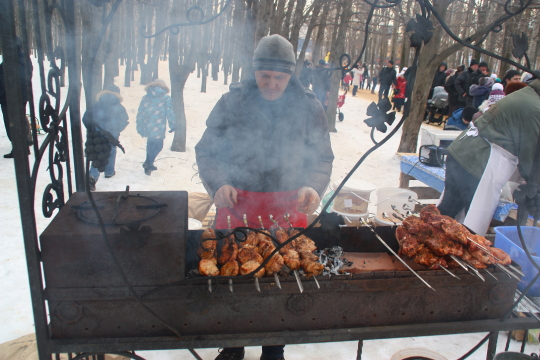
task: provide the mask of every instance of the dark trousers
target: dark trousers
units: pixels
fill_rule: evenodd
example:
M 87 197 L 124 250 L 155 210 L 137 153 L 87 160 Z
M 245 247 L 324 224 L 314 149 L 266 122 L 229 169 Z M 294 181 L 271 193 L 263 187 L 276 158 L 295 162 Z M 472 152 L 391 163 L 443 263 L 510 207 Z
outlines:
M 313 89 L 313 90 L 315 93 L 317 98 L 321 103 L 322 104 L 325 111 L 326 113 L 327 106 L 325 105 L 326 99 L 326 95 L 327 91 L 325 90 L 317 89 Z
M 2 102 L 1 101 L 0 106 L 2 111 L 6 132 L 7 135 L 9 140 L 12 141 L 11 139 L 10 130 L 10 124 L 8 115 L 7 104 Z
M 357 91 L 358 89 L 358 85 L 354 85 L 353 88 L 352 95 L 355 96 L 356 96 Z
M 147 165 L 153 165 L 154 162 L 156 157 L 160 153 L 163 148 L 164 139 L 160 139 L 148 138 L 147 141 L 147 152 L 146 161 L 145 161 Z
M 438 207 L 442 215 L 443 214 L 455 218 L 460 211 L 464 209 L 467 213 L 470 206 L 477 188 L 480 180 L 473 176 L 467 171 L 450 155 L 448 155 L 446 161 L 446 165 L 445 186 L 443 199 Z
M 264 355 L 265 359 L 271 360 L 275 360 L 279 359 L 284 358 L 284 349 L 285 345 L 276 345 L 274 346 L 262 346 L 262 354 Z M 228 350 L 240 352 L 244 350 L 243 346 L 238 348 L 228 348 Z
M 373 78 L 373 85 L 371 91 L 372 89 L 372 93 L 374 93 L 376 86 L 377 86 L 378 78 Z
M 390 86 L 392 84 L 380 84 L 379 91 L 379 101 L 380 101 L 383 95 L 388 98 Z

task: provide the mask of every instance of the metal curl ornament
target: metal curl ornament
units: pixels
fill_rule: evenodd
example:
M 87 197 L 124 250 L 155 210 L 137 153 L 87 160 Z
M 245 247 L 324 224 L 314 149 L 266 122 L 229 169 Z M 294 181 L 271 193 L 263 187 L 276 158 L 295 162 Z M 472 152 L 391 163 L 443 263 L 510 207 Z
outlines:
M 378 0 L 374 1 L 364 0 L 364 2 L 371 6 L 375 8 L 384 9 L 394 7 L 401 3 L 403 1 L 401 0 L 384 0 L 384 1 L 389 4 L 384 5 L 380 5 L 378 4 Z
M 179 28 L 183 26 L 188 26 L 203 25 L 211 22 L 228 10 L 230 3 L 231 5 L 232 0 L 225 0 L 225 4 L 220 11 L 212 16 L 205 20 L 205 14 L 203 9 L 199 6 L 195 5 L 190 7 L 186 12 L 187 23 L 180 23 L 174 24 L 167 26 L 154 34 L 148 35 L 143 32 L 146 28 L 141 27 L 139 31 L 140 35 L 145 38 L 150 38 L 155 37 L 163 33 L 168 30 L 174 35 L 177 35 L 179 32 Z M 192 14 L 194 11 L 198 12 L 201 17 L 200 21 L 195 21 Z

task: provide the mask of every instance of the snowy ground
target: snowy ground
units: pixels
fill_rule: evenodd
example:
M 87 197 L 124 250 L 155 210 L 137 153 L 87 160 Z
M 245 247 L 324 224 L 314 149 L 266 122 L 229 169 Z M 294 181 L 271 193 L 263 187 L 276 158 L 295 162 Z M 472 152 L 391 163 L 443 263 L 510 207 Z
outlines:
M 206 93 L 200 93 L 200 81 L 194 73 L 186 83 L 185 96 L 187 122 L 187 149 L 186 153 L 170 152 L 172 134 L 168 134 L 163 150 L 157 158 L 156 165 L 159 169 L 150 176 L 144 175 L 141 165 L 145 158 L 145 141 L 135 131 L 135 119 L 139 102 L 144 93 L 143 86 L 134 81 L 130 88 L 123 88 L 123 68 L 115 83 L 120 86 L 125 106 L 130 117 L 130 124 L 120 137 L 127 154 L 118 153 L 116 165 L 116 176 L 110 179 L 101 178 L 96 186 L 98 191 L 124 190 L 127 184 L 133 190 L 186 190 L 190 192 L 205 192 L 196 175 L 194 147 L 205 129 L 205 121 L 214 104 L 228 89 L 221 78 L 218 82 L 209 80 Z M 0 343 L 20 337 L 33 331 L 33 323 L 17 197 L 13 160 L 0 158 L 0 228 L 4 229 L 0 242 L 0 270 L 2 293 L 0 300 Z M 367 91 L 359 91 L 359 97 L 348 96 L 342 109 L 346 120 L 337 124 L 338 133 L 331 133 L 332 146 L 335 154 L 333 180 L 345 175 L 365 151 L 372 146 L 368 127 L 363 123 L 369 96 Z M 460 335 L 368 341 L 364 342 L 363 359 L 388 359 L 401 350 L 412 348 L 429 349 L 449 359 L 454 359 L 462 355 L 479 341 L 485 334 Z M 367 159 L 355 176 L 373 183 L 380 187 L 397 187 L 399 178 L 399 158 L 395 152 L 399 143 L 400 131 L 389 142 Z M 286 357 L 290 360 L 355 359 L 357 342 L 314 344 L 287 346 Z M 43 217 L 41 211 L 41 198 L 43 190 L 50 180 L 46 171 L 47 163 L 42 162 L 36 190 L 36 218 L 38 234 L 44 230 L 50 220 Z M 139 353 L 145 358 L 154 360 L 175 359 L 188 359 L 192 356 L 186 351 L 155 351 Z M 10 152 L 10 145 L 3 126 L 0 126 L 0 155 Z M 246 360 L 259 359 L 260 348 L 247 348 Z M 206 349 L 198 351 L 204 359 L 214 359 L 218 349 Z M 168 68 L 166 63 L 160 63 L 160 74 L 163 79 L 168 79 Z M 486 345 L 469 359 L 485 359 Z M 39 89 L 38 67 L 34 64 L 34 89 Z M 507 336 L 502 334 L 499 341 L 499 350 L 501 351 Z M 527 352 L 538 352 L 538 346 L 527 346 Z M 513 340 L 511 348 L 517 351 L 520 345 Z M 34 98 L 40 98 L 37 91 Z

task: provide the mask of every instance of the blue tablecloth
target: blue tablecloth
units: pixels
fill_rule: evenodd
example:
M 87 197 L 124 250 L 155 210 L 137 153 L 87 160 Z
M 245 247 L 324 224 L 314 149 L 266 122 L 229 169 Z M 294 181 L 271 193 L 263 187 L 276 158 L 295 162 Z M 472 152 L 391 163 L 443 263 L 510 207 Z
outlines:
M 402 173 L 412 176 L 418 180 L 421 181 L 430 187 L 442 193 L 445 186 L 445 167 L 435 167 L 424 164 L 420 162 L 418 156 L 410 156 L 402 156 L 400 166 Z M 506 201 L 500 201 L 494 214 L 493 219 L 503 222 L 505 221 L 511 209 L 517 209 L 517 204 Z
M 400 167 L 402 173 L 412 176 L 418 180 L 421 181 L 430 187 L 442 193 L 445 186 L 445 167 L 435 167 L 424 164 L 420 162 L 418 156 L 402 156 Z

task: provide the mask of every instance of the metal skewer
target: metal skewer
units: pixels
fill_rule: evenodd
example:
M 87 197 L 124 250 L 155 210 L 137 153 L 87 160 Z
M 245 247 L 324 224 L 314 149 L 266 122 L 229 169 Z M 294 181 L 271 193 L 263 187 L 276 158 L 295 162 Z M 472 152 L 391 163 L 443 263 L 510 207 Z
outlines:
M 257 277 L 253 278 L 255 279 L 255 286 L 258 292 L 261 292 L 260 285 Z
M 208 289 L 211 294 L 213 292 L 212 285 L 212 280 L 210 279 L 207 280 L 208 284 Z
M 494 263 L 493 263 L 494 265 L 511 277 L 519 281 L 522 279 L 515 274 L 510 271 L 500 264 Z
M 282 287 L 280 283 L 279 276 L 278 277 L 277 273 L 274 272 L 274 277 L 276 284 L 279 289 L 282 289 Z
M 315 282 L 318 289 L 320 289 L 320 286 L 318 281 L 314 275 L 313 278 Z
M 459 279 L 457 280 L 461 280 L 460 278 L 448 269 L 442 266 L 438 266 L 445 271 L 450 275 L 453 277 Z
M 360 218 L 364 225 L 368 227 L 375 235 L 380 242 L 402 263 L 404 265 L 417 277 L 426 285 L 431 289 L 434 291 L 437 291 L 430 285 L 411 268 L 400 256 L 398 256 L 392 248 L 375 232 L 373 228 L 368 225 L 366 221 L 362 218 Z
M 468 263 L 464 261 L 467 267 L 469 267 L 473 272 L 476 275 L 483 281 L 485 282 L 485 279 L 475 267 Z
M 401 221 L 401 222 L 404 221 L 404 217 L 403 219 L 402 217 L 397 215 L 396 213 L 392 213 L 392 217 L 393 216 L 397 219 Z
M 497 277 L 496 277 L 487 269 L 485 269 L 486 274 L 487 273 L 496 280 L 498 281 Z
M 531 315 L 538 321 L 540 321 L 540 319 L 535 313 L 529 306 L 526 302 L 524 297 L 521 302 L 520 300 L 520 304 L 527 310 L 528 310 Z M 516 293 L 514 297 L 514 301 L 516 301 L 520 295 Z
M 264 230 L 265 230 L 264 225 L 262 219 L 262 218 L 259 214 L 258 219 L 261 226 L 261 229 Z
M 229 279 L 228 283 L 229 285 L 229 289 L 232 294 L 233 291 L 233 283 L 232 279 Z M 231 230 L 231 222 L 230 215 L 228 215 L 227 218 L 228 229 Z M 245 214 L 243 216 L 245 224 L 247 221 L 246 216 Z
M 411 196 L 409 196 L 408 199 L 409 202 L 415 202 L 415 203 L 424 207 L 427 205 L 425 204 L 424 204 L 419 201 L 415 199 Z
M 286 221 L 289 225 L 289 226 L 292 230 L 293 226 L 292 223 L 290 221 L 290 215 L 291 214 L 288 213 L 284 214 L 284 217 Z
M 485 247 L 479 243 L 469 237 L 466 238 L 473 243 L 480 249 L 486 253 L 488 255 L 492 257 L 496 260 L 500 262 L 502 262 L 502 260 L 495 256 Z M 510 268 L 519 274 L 519 275 L 524 276 L 524 273 L 518 269 L 511 265 L 508 265 L 509 269 Z M 497 264 L 500 265 L 501 265 L 501 267 L 505 266 L 501 264 Z M 518 280 L 520 280 L 519 277 Z
M 342 215 L 345 220 L 350 223 L 352 223 L 352 221 L 346 216 Z
M 396 213 L 403 217 L 406 215 L 402 213 L 401 213 L 399 209 L 398 210 L 397 206 L 392 204 L 391 207 Z
M 229 289 L 232 294 L 233 291 L 233 280 L 231 279 L 229 279 Z
M 303 293 L 304 289 L 302 284 L 297 270 L 294 270 L 293 272 L 295 276 L 300 292 L 301 293 Z
M 269 217 L 271 221 L 272 221 L 274 225 L 278 227 L 280 229 L 282 229 L 277 221 L 275 220 L 274 219 L 272 214 L 270 214 Z
M 382 214 L 383 218 L 388 220 L 393 223 L 393 224 L 397 226 L 397 223 L 390 218 L 384 211 Z
M 454 255 L 450 254 L 449 256 L 459 265 L 464 269 L 464 270 L 469 271 L 467 266 L 463 263 L 461 259 L 458 258 Z
M 247 217 L 246 214 L 243 214 L 243 222 L 246 228 L 247 227 L 248 227 Z

